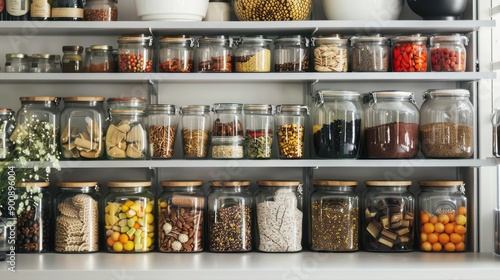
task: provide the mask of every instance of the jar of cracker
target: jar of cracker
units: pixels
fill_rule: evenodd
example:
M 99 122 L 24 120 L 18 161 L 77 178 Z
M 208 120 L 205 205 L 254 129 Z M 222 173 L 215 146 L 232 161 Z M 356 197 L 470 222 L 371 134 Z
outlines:
M 188 159 L 203 158 L 207 158 L 209 146 L 211 139 L 211 125 L 210 106 L 206 105 L 188 105 L 180 107 L 180 113 L 182 116 L 182 137 L 184 158 Z

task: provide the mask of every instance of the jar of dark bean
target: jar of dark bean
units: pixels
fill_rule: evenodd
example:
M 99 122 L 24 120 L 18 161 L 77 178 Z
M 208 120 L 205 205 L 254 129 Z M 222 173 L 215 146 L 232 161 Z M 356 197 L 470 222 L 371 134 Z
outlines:
M 449 35 L 437 35 L 430 38 L 431 52 L 430 63 L 431 61 L 431 70 L 438 72 L 464 72 L 466 69 L 466 49 L 465 47 L 468 43 L 468 38 L 460 34 L 451 34 Z
M 159 72 L 178 72 L 185 73 L 193 71 L 194 57 L 194 47 L 195 43 L 194 39 L 189 37 L 183 36 L 167 36 L 160 39 L 159 60 Z
M 191 181 L 162 181 L 161 184 L 163 190 L 159 197 L 157 202 L 158 212 L 158 249 L 162 252 L 199 252 L 203 250 L 204 238 L 203 234 L 205 222 L 205 197 L 202 190 L 203 182 L 198 180 Z
M 245 104 L 243 108 L 245 119 L 245 130 L 246 152 L 246 158 L 251 159 L 269 159 L 272 155 L 272 146 L 274 135 L 274 109 L 272 105 L 266 104 Z
M 5 67 L 4 71 L 7 73 L 26 73 L 30 72 L 30 68 L 31 66 L 29 57 L 25 54 L 15 53 L 10 53 L 5 55 L 6 59 L 5 63 Z
M 308 54 L 309 40 L 301 35 L 297 35 L 295 36 L 283 36 L 278 38 L 274 40 L 274 62 L 275 72 L 304 72 L 308 70 L 309 64 L 309 58 Z
M 177 110 L 175 105 L 167 104 L 154 104 L 148 106 L 148 138 L 150 147 L 149 151 L 151 159 L 168 159 L 173 157 L 174 145 L 177 133 L 177 129 L 179 118 L 177 114 Z
M 113 72 L 114 70 L 112 52 L 112 46 L 104 45 L 92 45 L 90 48 L 91 50 L 89 62 L 89 72 L 94 73 L 106 73 Z
M 305 149 L 304 147 L 305 137 L 304 139 L 306 118 L 310 112 L 308 106 L 291 104 L 286 105 L 277 105 L 276 107 L 275 124 L 278 143 L 279 157 L 282 159 L 298 159 L 303 158 Z
M 208 239 L 209 250 L 213 252 L 244 252 L 252 250 L 252 195 L 249 189 L 250 181 L 210 181 L 210 191 L 208 195 Z
M 414 221 L 415 199 L 408 189 L 411 185 L 411 181 L 364 181 L 367 189 L 363 194 L 363 200 L 362 239 L 363 248 L 368 251 L 385 252 L 405 252 L 413 250 L 414 242 Z
M 232 72 L 233 54 L 232 48 L 233 46 L 233 42 L 232 38 L 222 35 L 218 36 L 206 36 L 198 39 L 197 46 L 197 66 L 198 72 Z
M 118 9 L 116 5 L 117 0 L 86 0 L 84 8 L 84 21 L 117 21 L 118 13 Z
M 351 38 L 351 47 L 350 52 L 351 70 L 354 72 L 387 72 L 389 68 L 389 55 L 390 57 L 388 39 L 379 34 L 371 36 L 355 36 Z
M 311 39 L 314 50 L 314 70 L 318 72 L 347 72 L 349 63 L 348 48 L 348 39 L 343 38 L 341 34 L 334 34 L 332 35 L 323 35 L 316 38 Z
M 8 108 L 0 108 L 0 159 L 6 159 L 8 155 L 12 150 L 13 146 L 13 143 L 11 139 L 11 135 L 13 134 L 15 128 L 14 111 Z
M 258 36 L 242 37 L 237 41 L 237 47 L 235 51 L 234 60 L 235 68 L 235 72 L 270 72 L 271 68 L 271 55 L 270 44 L 272 41 L 271 39 L 267 39 L 263 36 L 259 35 Z
M 76 73 L 83 72 L 83 56 L 82 58 L 83 47 L 81 46 L 63 46 L 62 48 L 64 55 L 63 53 L 62 62 L 62 72 L 67 73 Z
M 207 158 L 209 146 L 211 139 L 211 131 L 212 133 L 211 125 L 212 125 L 210 113 L 210 106 L 206 105 L 188 105 L 180 108 L 180 113 L 182 116 L 182 131 L 183 153 L 185 159 Z
M 55 57 L 54 55 L 48 54 L 33 54 L 32 56 L 32 60 L 30 70 L 30 72 L 35 73 L 56 73 Z
M 141 34 L 139 35 L 124 35 L 118 39 L 119 46 L 118 49 L 118 72 L 122 73 L 139 72 L 153 72 L 153 36 L 149 35 Z
M 316 180 L 312 181 L 314 190 L 311 196 L 311 232 L 310 242 L 312 250 L 319 251 L 342 252 L 357 251 L 359 247 L 358 233 L 360 224 L 359 215 L 359 197 L 355 189 L 357 185 L 356 181 Z

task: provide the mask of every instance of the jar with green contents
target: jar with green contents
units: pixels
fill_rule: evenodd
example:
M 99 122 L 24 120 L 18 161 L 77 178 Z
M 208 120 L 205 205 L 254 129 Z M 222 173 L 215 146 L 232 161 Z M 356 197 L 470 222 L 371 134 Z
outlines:
M 272 105 L 266 104 L 245 104 L 243 107 L 245 118 L 245 130 L 246 152 L 246 158 L 253 159 L 269 159 L 272 155 L 272 146 L 274 135 L 274 109 Z
M 237 45 L 235 52 L 235 72 L 270 72 L 271 68 L 271 55 L 270 44 L 272 41 L 271 39 L 267 39 L 263 36 L 259 35 L 259 36 L 242 37 L 238 40 Z
M 275 122 L 279 153 L 279 157 L 282 159 L 299 159 L 304 157 L 305 129 L 306 117 L 309 116 L 309 106 L 291 104 L 289 105 L 277 105 L 276 108 Z
M 83 56 L 82 58 L 83 47 L 81 46 L 63 46 L 62 48 L 63 54 L 64 52 L 62 59 L 62 72 L 65 73 L 76 73 L 83 72 Z

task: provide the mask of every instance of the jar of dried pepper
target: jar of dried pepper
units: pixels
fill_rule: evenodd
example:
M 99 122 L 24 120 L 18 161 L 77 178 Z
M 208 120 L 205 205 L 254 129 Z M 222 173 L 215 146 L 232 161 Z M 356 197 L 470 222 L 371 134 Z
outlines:
M 233 45 L 233 39 L 224 35 L 219 36 L 205 36 L 197 40 L 197 66 L 198 72 L 233 72 L 232 62 L 233 64 L 233 53 L 232 49 Z
M 277 105 L 275 119 L 276 132 L 278 139 L 278 143 L 279 157 L 282 159 L 299 159 L 304 157 L 304 151 L 305 137 L 304 139 L 306 118 L 310 112 L 308 106 L 291 104 L 287 104 L 285 105 Z
M 269 159 L 272 155 L 272 146 L 274 135 L 274 109 L 272 105 L 266 104 L 245 104 L 243 107 L 245 118 L 245 131 L 246 153 L 246 158 L 251 159 Z
M 194 50 L 195 40 L 192 38 L 182 35 L 184 36 L 167 36 L 160 39 L 159 60 L 159 72 L 180 72 L 184 73 L 193 71 L 194 57 Z
M 212 110 L 214 113 L 214 123 L 212 127 L 212 135 L 211 144 L 212 158 L 224 159 L 225 158 L 232 159 L 244 157 L 244 132 L 242 111 L 243 105 L 236 103 L 217 103 L 213 105 Z
M 427 37 L 423 36 L 419 34 L 409 36 L 398 36 L 391 39 L 392 47 L 392 72 L 427 72 Z
M 153 37 L 150 35 L 141 34 L 139 35 L 124 35 L 118 39 L 119 46 L 118 47 L 118 72 L 122 73 L 137 72 L 153 72 Z
M 173 157 L 174 150 L 174 146 L 179 118 L 176 114 L 177 110 L 175 105 L 167 104 L 156 104 L 148 106 L 148 134 L 150 159 L 168 159 Z
M 212 125 L 210 113 L 210 106 L 206 105 L 188 105 L 180 107 L 180 113 L 182 117 L 182 131 L 183 153 L 185 159 L 207 158 L 209 146 L 211 139 L 211 125 Z

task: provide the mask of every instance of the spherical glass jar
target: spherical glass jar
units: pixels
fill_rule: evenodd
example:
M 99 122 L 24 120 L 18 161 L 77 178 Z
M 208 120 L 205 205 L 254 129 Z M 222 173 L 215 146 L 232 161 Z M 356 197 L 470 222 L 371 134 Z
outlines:
M 297 105 L 292 104 L 288 105 L 277 105 L 275 119 L 276 131 L 278 143 L 279 157 L 282 159 L 298 159 L 304 157 L 304 151 L 305 137 L 304 139 L 306 118 L 310 114 L 309 107 L 302 105 Z
M 183 152 L 184 158 L 188 159 L 201 158 L 207 158 L 209 146 L 211 139 L 211 125 L 210 106 L 206 105 L 188 105 L 180 108 L 180 113 L 182 116 L 182 132 Z
M 114 72 L 113 60 L 112 53 L 112 46 L 104 45 L 92 45 L 90 48 L 91 52 L 89 62 L 89 72 L 94 73 L 107 73 Z
M 31 73 L 55 73 L 56 71 L 56 67 L 54 59 L 54 55 L 46 54 L 33 54 L 32 56 L 32 60 L 30 70 Z
M 233 5 L 236 16 L 240 21 L 297 21 L 306 20 L 311 12 L 313 0 L 298 0 L 294 1 L 268 0 L 233 0 Z
M 179 119 L 175 105 L 167 104 L 148 105 L 148 130 L 149 154 L 151 159 L 168 159 L 173 157 L 174 147 Z
M 83 72 L 83 56 L 82 58 L 83 47 L 81 46 L 63 46 L 62 48 L 63 54 L 64 52 L 62 59 L 62 72 L 65 73 L 78 73 Z
M 30 72 L 30 66 L 31 68 L 29 56 L 25 54 L 15 53 L 5 54 L 6 59 L 5 63 L 5 67 L 4 71 L 7 73 L 26 73 Z
M 193 71 L 194 57 L 194 47 L 195 43 L 194 39 L 189 37 L 183 36 L 179 36 L 175 37 L 168 36 L 161 39 L 160 38 L 159 60 L 159 72 L 180 72 L 185 73 Z
M 300 35 L 294 36 L 282 36 L 274 40 L 274 66 L 275 72 L 306 72 L 309 67 L 309 57 L 308 53 L 309 41 L 308 39 Z
M 116 5 L 117 0 L 86 0 L 84 7 L 84 21 L 117 21 L 118 15 L 118 9 Z
M 427 37 L 417 34 L 409 36 L 398 36 L 391 39 L 392 47 L 392 72 L 427 72 L 427 63 L 428 53 L 426 44 L 427 42 Z
M 315 38 L 311 39 L 314 50 L 314 70 L 318 72 L 347 72 L 349 63 L 348 48 L 348 39 L 343 38 L 341 34 L 335 34 L 333 35 L 325 35 Z
M 237 47 L 235 51 L 234 60 L 235 68 L 235 72 L 270 72 L 271 68 L 271 55 L 270 44 L 272 40 L 259 35 L 260 36 L 241 37 L 237 42 Z
M 139 35 L 126 35 L 119 38 L 118 41 L 119 45 L 118 50 L 118 72 L 122 73 L 135 72 L 153 72 L 153 37 L 149 35 L 141 34 Z
M 14 110 L 7 108 L 0 108 L 0 160 L 6 159 L 8 155 L 13 149 L 13 143 L 11 139 L 11 135 L 12 135 L 15 129 Z
M 431 64 L 431 70 L 438 72 L 442 71 L 447 72 L 464 72 L 466 69 L 466 49 L 465 47 L 468 43 L 468 38 L 460 34 L 453 34 L 449 35 L 438 35 L 430 37 L 431 52 L 431 56 L 430 60 Z
M 390 57 L 388 42 L 387 38 L 378 34 L 373 36 L 355 36 L 351 38 L 351 47 L 350 52 L 351 70 L 354 72 L 387 72 L 389 68 L 389 55 Z
M 198 72 L 232 72 L 233 54 L 232 48 L 233 46 L 233 42 L 232 38 L 222 35 L 218 36 L 205 36 L 197 40 L 197 66 Z
M 245 104 L 243 107 L 245 118 L 245 130 L 246 152 L 246 158 L 251 159 L 269 159 L 272 155 L 272 146 L 274 135 L 274 109 L 272 105 L 266 104 Z

